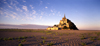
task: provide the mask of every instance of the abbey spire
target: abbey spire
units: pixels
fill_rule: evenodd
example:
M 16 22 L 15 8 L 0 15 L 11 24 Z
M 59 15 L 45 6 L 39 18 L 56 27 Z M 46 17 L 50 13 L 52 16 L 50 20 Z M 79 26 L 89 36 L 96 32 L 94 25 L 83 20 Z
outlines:
M 66 18 L 65 15 L 64 13 L 64 18 Z
M 66 18 L 64 13 L 64 17 L 61 19 L 63 20 L 67 19 Z

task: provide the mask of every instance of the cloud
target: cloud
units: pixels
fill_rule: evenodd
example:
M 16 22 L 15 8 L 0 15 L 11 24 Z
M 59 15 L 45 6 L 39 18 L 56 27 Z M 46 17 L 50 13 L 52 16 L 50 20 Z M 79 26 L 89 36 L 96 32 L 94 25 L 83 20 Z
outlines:
M 53 10 L 50 11 L 53 12 Z
M 5 17 L 14 18 L 12 19 L 17 19 L 18 17 L 19 16 L 15 16 L 18 14 L 12 11 L 6 11 L 5 13 L 4 11 Z
M 11 14 L 12 19 L 13 17 L 12 18 L 13 15 L 13 14 L 6 12 L 3 13 L 7 16 L 4 17 L 10 17 Z
M 13 7 L 12 7 L 6 2 L 4 2 L 9 8 L 13 9 Z
M 18 11 L 23 12 L 21 9 L 15 6 L 15 9 Z
M 27 18 L 25 19 L 30 21 L 31 20 L 35 20 L 36 16 L 34 15 L 32 16 L 26 16 L 23 18 Z
M 55 13 L 52 14 L 55 15 Z
M 7 4 L 7 2 L 5 2 L 3 3 Z
M 19 4 L 19 2 L 15 1 L 13 1 L 17 4 Z
M 12 13 L 10 16 L 14 19 L 16 18 L 16 15 L 15 17 Z
M 26 19 L 21 19 L 23 21 Z
M 0 14 L 2 15 L 3 13 L 4 12 L 0 10 Z
M 28 16 L 26 18 L 30 20 L 33 20 L 33 18 Z
M 25 11 L 29 11 L 27 9 L 27 6 L 22 6 L 22 10 L 23 8 Z
M 17 15 L 17 13 L 13 12 L 13 14 Z
M 59 15 L 57 16 L 61 16 L 60 11 L 58 13 Z
M 9 15 L 7 12 L 4 12 L 4 14 Z
M 18 20 L 20 18 L 15 18 Z
M 7 0 L 2 0 L 5 1 Z
M 34 8 L 31 4 L 30 6 L 32 10 Z
M 44 7 L 47 8 L 49 7 Z
M 40 5 L 42 5 L 42 2 L 44 1 L 40 1 Z
M 11 1 L 10 5 L 13 5 L 13 1 Z
M 43 13 L 45 12 L 41 12 L 41 15 L 45 14 Z
M 51 16 L 51 14 L 48 15 Z
M 49 4 L 51 3 L 46 3 Z
M 20 8 L 15 9 L 18 11 L 23 12 Z
M 18 1 L 14 0 L 9 0 L 11 1 L 10 4 L 11 5 L 16 6 L 16 4 L 19 4 L 20 5 Z
M 59 16 L 61 16 L 60 14 Z
M 36 18 L 36 16 L 33 16 L 33 18 Z
M 57 13 L 60 14 L 60 12 Z
M 29 19 L 33 20 L 33 18 L 31 18 Z
M 8 7 L 12 9 L 14 8 L 9 5 L 8 6 Z
M 5 17 L 9 17 L 7 14 Z
M 32 14 L 36 14 L 36 11 L 34 9 Z
M 40 20 L 42 17 L 43 16 L 40 16 Z
M 17 15 L 18 15 L 18 14 L 12 11 L 11 10 L 12 14 Z
M 23 0 L 23 2 L 25 2 L 27 1 Z
M 0 8 L 0 9 L 4 9 L 2 8 Z

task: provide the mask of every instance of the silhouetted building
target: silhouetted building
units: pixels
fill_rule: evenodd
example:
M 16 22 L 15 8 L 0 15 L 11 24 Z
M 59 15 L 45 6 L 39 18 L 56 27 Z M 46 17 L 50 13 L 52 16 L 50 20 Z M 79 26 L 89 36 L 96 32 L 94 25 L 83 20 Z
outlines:
M 65 30 L 63 29 L 70 30 L 78 30 L 74 23 L 73 23 L 68 19 L 65 17 L 65 14 L 64 16 L 61 21 L 60 19 L 60 23 L 57 25 L 52 26 L 54 27 L 48 27 L 47 30 Z

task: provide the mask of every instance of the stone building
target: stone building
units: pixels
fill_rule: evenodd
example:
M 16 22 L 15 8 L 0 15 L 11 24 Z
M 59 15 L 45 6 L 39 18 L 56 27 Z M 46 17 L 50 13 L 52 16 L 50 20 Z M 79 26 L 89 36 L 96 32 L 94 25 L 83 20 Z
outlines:
M 64 29 L 69 30 L 78 30 L 76 26 L 73 24 L 75 23 L 73 23 L 68 19 L 65 17 L 65 14 L 64 16 L 61 21 L 60 19 L 60 23 L 57 25 L 52 26 L 54 27 L 48 27 L 47 30 L 66 30 Z

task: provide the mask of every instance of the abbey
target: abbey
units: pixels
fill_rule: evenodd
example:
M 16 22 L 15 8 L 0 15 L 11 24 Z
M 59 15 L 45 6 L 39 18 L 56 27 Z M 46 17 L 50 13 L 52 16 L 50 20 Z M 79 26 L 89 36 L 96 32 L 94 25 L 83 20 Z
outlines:
M 61 21 L 60 19 L 60 23 L 57 25 L 52 26 L 54 27 L 48 27 L 47 30 L 78 30 L 74 23 L 70 21 L 70 20 L 65 17 L 65 14 L 64 16 Z

